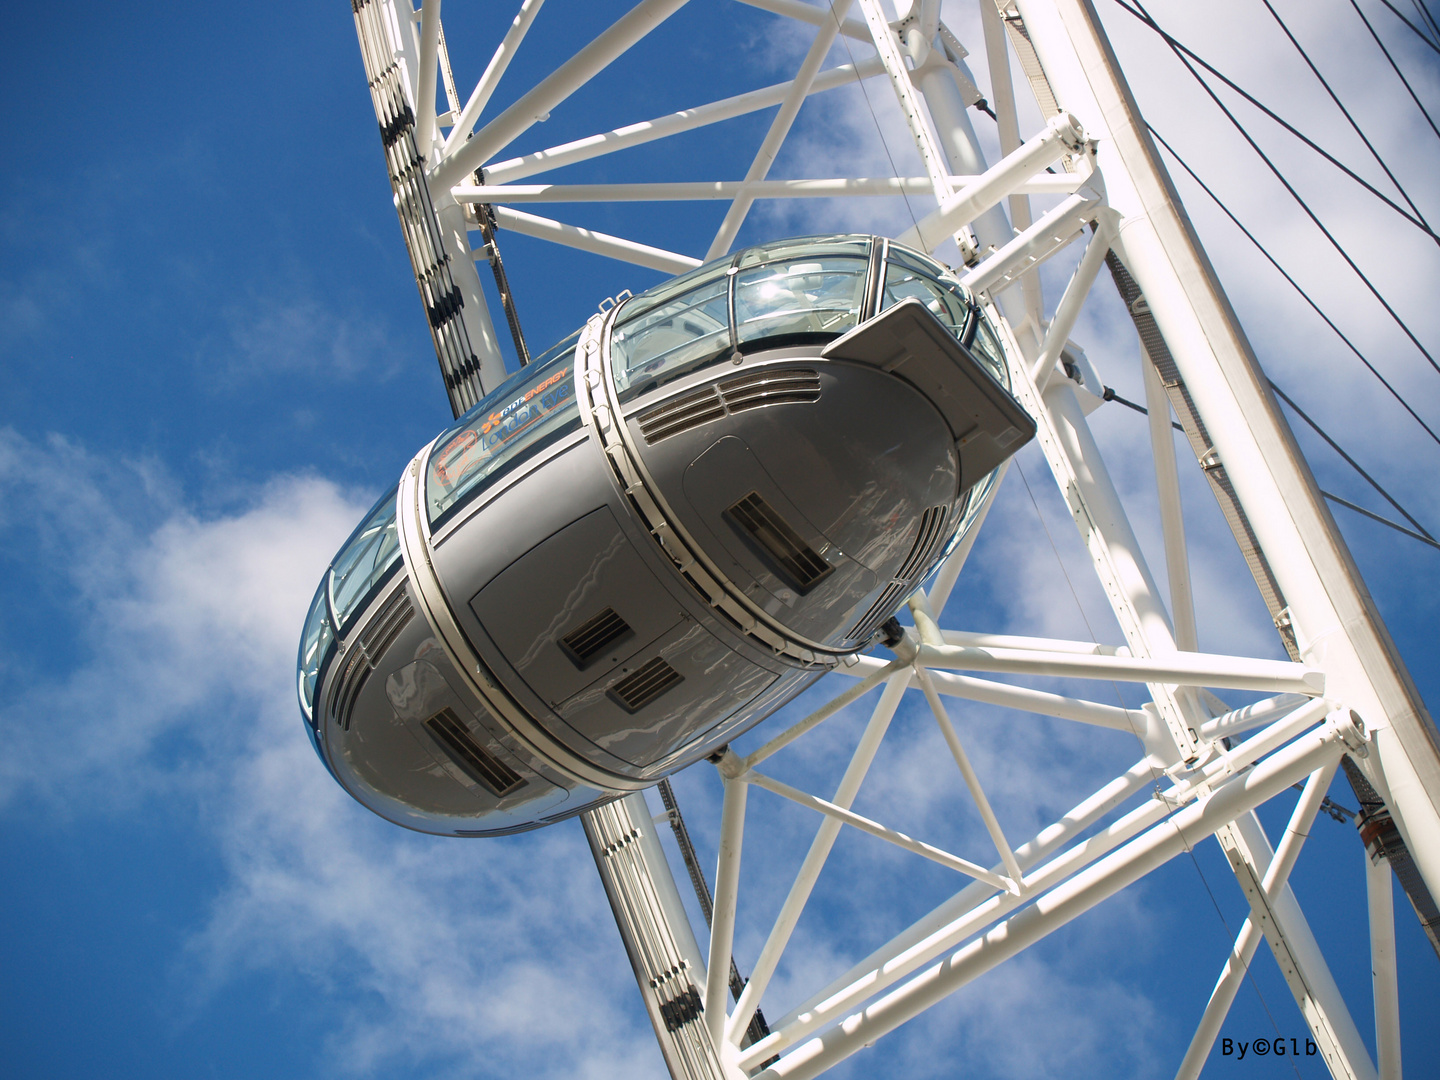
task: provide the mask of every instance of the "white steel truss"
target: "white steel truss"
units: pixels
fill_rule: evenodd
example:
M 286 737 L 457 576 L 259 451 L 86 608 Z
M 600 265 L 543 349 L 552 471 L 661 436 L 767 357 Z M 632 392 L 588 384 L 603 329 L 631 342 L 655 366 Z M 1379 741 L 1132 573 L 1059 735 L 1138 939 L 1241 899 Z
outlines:
M 1003 326 L 1012 389 L 1039 425 L 1038 442 L 1121 630 L 1124 646 L 948 629 L 946 602 L 975 541 L 973 532 L 908 605 L 911 623 L 893 658 L 855 657 L 824 682 L 831 699 L 801 718 L 786 712 L 761 729 L 755 750 L 728 750 L 714 762 L 724 791 L 708 949 L 696 942 L 643 794 L 586 815 L 586 829 L 670 1071 L 677 1077 L 815 1077 L 1205 838 L 1216 835 L 1251 906 L 1176 1075 L 1198 1076 L 1262 936 L 1274 951 L 1313 1039 L 1335 1077 L 1400 1076 L 1399 1026 L 1388 858 L 1377 847 L 1367 875 L 1379 1062 L 1372 1062 L 1287 880 L 1341 759 L 1347 756 L 1378 794 L 1431 893 L 1440 888 L 1440 765 L 1432 724 L 1398 658 L 1169 181 L 1088 0 L 978 0 L 1003 158 L 987 168 L 966 115 L 980 95 L 936 0 L 900 0 L 897 20 L 879 0 L 743 0 L 814 30 L 793 79 L 508 158 L 514 141 L 683 7 L 684 0 L 641 0 L 502 110 L 488 107 L 542 6 L 525 0 L 463 105 L 453 84 L 438 0 L 355 0 L 356 21 L 408 245 L 456 412 L 474 403 L 503 369 L 470 247 L 478 207 L 491 207 L 498 227 L 675 274 L 728 250 L 756 200 L 907 195 L 934 203 L 898 240 L 930 251 L 957 242 L 963 279 Z M 754 1021 L 844 826 L 960 874 L 951 897 L 759 1030 Z M 988 703 L 1136 735 L 1142 758 L 1029 837 L 1006 832 L 952 719 L 948 700 Z M 1168 588 L 1159 588 L 1086 418 L 1101 402 L 1099 379 L 1068 340 L 1102 267 L 1109 266 L 1138 323 Z M 1172 406 L 1217 494 L 1292 658 L 1286 661 L 1199 652 L 1171 417 Z M 979 862 L 857 812 L 853 805 L 908 693 L 923 697 L 995 853 Z M 772 179 L 769 172 L 801 109 L 811 97 L 859 82 L 896 100 L 925 175 Z M 740 871 L 747 838 L 772 802 L 748 804 L 752 786 L 814 812 L 817 827 L 732 1009 L 726 1000 L 737 921 L 747 915 Z M 736 149 L 735 177 L 658 182 L 519 183 L 561 168 L 771 108 L 777 110 L 758 148 Z M 726 200 L 730 206 L 707 250 L 672 251 L 516 209 L 527 204 Z M 881 691 L 837 785 L 817 795 L 761 767 L 877 688 Z M 1142 685 L 1149 700 L 1138 709 L 1016 685 L 975 673 Z M 1036 268 L 1077 241 L 1085 249 L 1048 320 Z M 1274 848 L 1255 809 L 1298 783 L 1305 789 Z M 1025 139 L 1010 78 L 1012 56 L 1049 123 Z M 1232 710 L 1213 691 L 1260 691 L 1264 700 Z M 826 67 L 836 42 L 874 52 Z

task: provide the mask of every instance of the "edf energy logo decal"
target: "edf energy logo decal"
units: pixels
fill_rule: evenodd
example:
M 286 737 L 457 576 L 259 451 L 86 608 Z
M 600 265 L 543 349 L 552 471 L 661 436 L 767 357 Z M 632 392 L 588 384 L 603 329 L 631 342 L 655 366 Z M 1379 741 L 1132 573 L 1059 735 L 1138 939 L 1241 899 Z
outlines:
M 573 398 L 573 382 L 568 378 L 571 368 L 566 365 L 502 408 L 491 412 L 481 420 L 456 434 L 434 459 L 433 470 L 436 479 L 447 486 L 453 486 L 469 473 L 488 462 L 517 439 Z

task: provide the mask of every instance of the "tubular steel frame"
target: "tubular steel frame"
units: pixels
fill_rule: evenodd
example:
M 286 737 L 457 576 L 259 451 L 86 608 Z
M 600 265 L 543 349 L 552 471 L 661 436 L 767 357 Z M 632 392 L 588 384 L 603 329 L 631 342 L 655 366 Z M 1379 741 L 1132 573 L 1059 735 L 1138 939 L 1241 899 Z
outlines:
M 403 228 L 456 414 L 475 402 L 504 372 L 469 241 L 486 206 L 500 228 L 675 274 L 728 250 L 755 199 L 905 195 L 933 198 L 935 208 L 898 239 L 930 251 L 953 238 L 966 258 L 963 279 L 1002 325 L 1013 390 L 1039 424 L 1038 441 L 1125 637 L 1124 646 L 941 630 L 938 618 L 974 541 L 974 530 L 908 605 L 913 621 L 893 661 L 855 656 L 829 677 L 837 695 L 745 756 L 728 750 L 715 761 L 724 789 L 709 949 L 698 945 L 642 793 L 586 814 L 584 825 L 670 1071 L 678 1078 L 812 1078 L 1209 835 L 1218 837 L 1251 906 L 1177 1076 L 1197 1076 L 1262 935 L 1269 943 L 1333 1076 L 1398 1078 L 1400 1055 L 1389 861 L 1377 847 L 1367 875 L 1379 1064 L 1372 1062 L 1286 879 L 1344 755 L 1380 795 L 1429 890 L 1440 890 L 1440 759 L 1433 730 L 1171 186 L 1088 0 L 979 0 L 1004 158 L 987 170 L 966 115 L 980 95 L 964 63 L 965 49 L 940 20 L 938 0 L 900 0 L 896 22 L 878 0 L 741 0 L 816 30 L 794 79 L 516 157 L 502 157 L 514 140 L 680 8 L 685 0 L 642 0 L 503 111 L 486 108 L 542 5 L 525 0 L 463 107 L 454 87 L 437 0 L 352 0 Z M 843 825 L 958 871 L 970 881 L 941 905 L 767 1027 L 751 1024 Z M 1017 844 L 1004 832 L 950 717 L 945 698 L 991 703 L 1137 735 L 1143 757 L 1046 828 Z M 1070 362 L 1067 339 L 1103 263 L 1111 266 L 1139 328 L 1171 609 L 1167 609 L 1085 418 L 1101 401 L 1092 370 Z M 1290 662 L 1198 653 L 1171 415 L 1172 405 L 1214 486 L 1292 658 Z M 996 852 L 984 866 L 856 813 L 851 807 L 907 690 L 925 698 Z M 769 170 L 807 99 L 858 80 L 890 85 L 925 170 L 924 177 L 769 179 Z M 750 787 L 759 787 L 818 813 L 820 824 L 734 1008 L 726 1010 Z M 741 180 L 586 185 L 518 182 L 554 169 L 773 107 L 777 112 Z M 671 252 L 513 208 L 524 204 L 717 199 L 731 204 L 706 252 Z M 759 771 L 770 758 L 876 687 L 883 689 L 836 789 L 822 798 Z M 974 676 L 974 672 L 1142 683 L 1152 700 L 1135 710 Z M 1051 319 L 1045 320 L 1036 266 L 1077 240 L 1087 245 Z M 1254 809 L 1301 781 L 1305 790 L 1277 847 L 1271 846 Z M 1023 141 L 1010 71 L 1012 56 L 1050 123 Z M 877 55 L 826 69 L 831 44 L 842 38 L 871 46 Z M 1229 710 L 1212 689 L 1264 691 L 1265 701 Z

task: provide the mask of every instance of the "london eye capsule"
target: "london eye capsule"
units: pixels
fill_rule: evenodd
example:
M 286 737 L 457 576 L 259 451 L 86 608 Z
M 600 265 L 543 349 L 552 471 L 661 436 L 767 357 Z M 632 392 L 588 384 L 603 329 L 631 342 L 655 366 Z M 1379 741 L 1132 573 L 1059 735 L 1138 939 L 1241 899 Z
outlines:
M 299 694 L 308 732 L 327 769 L 358 801 L 389 820 L 429 833 L 497 836 L 569 817 L 619 793 L 648 786 L 740 735 L 846 657 L 880 644 L 884 625 L 972 523 L 988 479 L 1036 430 L 1009 392 L 1000 339 L 980 307 L 940 263 L 878 237 L 834 236 L 789 240 L 739 251 L 614 306 L 513 376 L 424 448 L 359 526 L 326 572 L 306 621 L 299 656 Z

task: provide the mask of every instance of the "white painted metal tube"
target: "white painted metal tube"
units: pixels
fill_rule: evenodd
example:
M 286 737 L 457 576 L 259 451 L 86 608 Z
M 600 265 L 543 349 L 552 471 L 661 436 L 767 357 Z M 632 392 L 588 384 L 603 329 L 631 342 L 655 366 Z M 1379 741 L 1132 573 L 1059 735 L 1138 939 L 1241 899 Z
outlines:
M 496 50 L 456 121 L 442 148 L 442 160 L 466 139 L 516 53 L 544 0 L 523 0 L 519 10 L 501 43 Z
M 1084 187 L 1040 218 L 1037 222 L 965 275 L 961 282 L 976 293 L 999 292 L 1008 284 L 1079 237 L 1084 227 L 1092 220 L 1101 200 L 1089 187 Z
M 498 162 L 485 168 L 486 179 L 493 183 L 505 183 L 751 113 L 775 106 L 784 99 L 792 83 L 788 81 L 555 146 L 535 153 Z M 883 64 L 873 58 L 854 65 L 836 66 L 817 75 L 810 89 L 811 95 L 884 73 Z
M 829 16 L 827 11 L 802 0 L 737 0 L 741 3 L 816 26 L 821 25 Z M 853 18 L 846 18 L 840 29 L 841 34 L 867 44 L 871 44 L 871 35 L 865 23 Z
M 1244 978 L 1262 936 L 1262 931 L 1252 917 L 1247 917 L 1242 926 L 1176 1076 L 1176 1080 L 1197 1080 Z M 1312 773 L 1296 806 L 1281 842 L 1262 882 L 1262 890 L 1272 898 L 1285 884 L 1312 825 L 1337 767 L 1337 761 Z
M 1147 721 L 1141 712 L 1023 687 L 941 671 L 931 670 L 929 674 L 935 688 L 940 694 L 1137 734 L 1144 730 Z M 837 672 L 858 677 L 877 670 L 884 664 L 877 658 L 861 657 L 855 666 L 836 668 Z M 918 686 L 918 681 L 912 677 L 911 685 Z
M 1019 891 L 1015 881 L 1006 879 L 979 865 L 880 824 L 863 816 L 760 773 L 749 771 L 743 774 L 745 781 L 810 809 L 838 820 L 885 841 L 1004 891 Z
M 462 144 L 438 166 L 431 176 L 437 187 L 449 187 L 484 164 L 488 159 L 536 123 L 681 7 L 687 0 L 642 0 L 638 4 L 533 88 Z
M 830 18 L 819 24 L 814 38 L 795 78 L 754 157 L 745 177 L 747 183 L 765 179 L 799 111 L 839 30 L 840 24 L 853 0 L 832 0 L 829 11 Z M 706 253 L 706 261 L 716 258 L 728 251 L 754 200 L 743 187 L 732 202 Z
M 931 250 L 1017 189 L 1019 184 L 1042 172 L 1061 157 L 1084 136 L 1072 117 L 1063 114 L 1052 119 L 1044 130 L 950 196 L 939 207 L 897 238 L 900 243 L 923 250 Z
M 1216 829 L 1278 794 L 1299 779 L 1337 758 L 1345 748 L 1341 732 L 1351 727 L 1347 718 L 1306 736 L 1247 773 L 1218 788 L 1210 798 L 1183 808 L 1161 828 L 1149 831 L 1041 897 L 985 934 L 846 1020 L 839 1027 L 799 1047 L 757 1076 L 758 1080 L 809 1080 L 1073 919 L 1213 833 Z
M 1089 655 L 1129 656 L 1129 649 L 1125 646 L 1115 646 L 1092 642 L 1017 635 L 1006 635 L 950 630 L 943 630 L 943 636 L 946 644 L 977 648 L 1036 650 L 1046 652 Z
M 741 1068 L 752 1068 L 826 1024 L 833 1016 L 896 983 L 1013 906 L 1013 894 L 1005 894 L 1004 909 L 992 906 L 981 912 L 979 906 L 998 891 L 979 881 L 964 889 L 793 1010 L 771 1023 L 772 1035 L 742 1052 Z M 1154 770 L 1143 759 L 1124 774 L 1111 781 L 1015 851 L 1022 866 L 1028 867 L 1042 860 L 1154 779 Z M 1144 807 L 1151 821 L 1164 817 L 1165 807 L 1151 802 Z M 1138 825 L 1107 846 L 1106 851 L 1139 831 Z
M 748 770 L 753 768 L 808 731 L 844 708 L 872 689 L 888 676 L 906 666 L 903 660 L 897 659 L 874 669 L 861 681 L 773 738 L 743 759 L 744 768 Z
M 821 823 L 733 1012 L 725 1037 L 731 1042 L 738 1043 L 763 995 L 838 834 L 840 823 L 828 815 Z M 907 679 L 897 672 L 888 682 L 831 801 L 837 806 L 849 809 L 904 694 Z
M 1234 735 L 1266 724 L 1304 704 L 1304 696 L 1293 694 L 1281 694 L 1218 716 L 1202 725 L 1198 732 L 1202 739 L 1213 740 Z
M 419 59 L 416 102 L 416 144 L 421 155 L 430 156 L 436 133 L 436 99 L 441 0 L 423 0 L 419 33 Z
M 1198 651 L 1198 639 L 1173 433 L 1171 425 L 1171 406 L 1160 376 L 1142 342 L 1140 359 L 1144 382 L 1170 597 L 1170 610 L 1177 648 L 1186 651 Z
M 1113 240 L 1113 228 L 1103 215 L 1061 298 L 1049 325 L 1039 354 L 1031 370 L 1031 378 L 1042 393 L 1062 352 Z
M 496 225 L 515 232 L 673 274 L 682 273 L 701 265 L 698 259 L 599 232 L 593 231 L 504 207 L 495 207 Z
M 915 665 L 915 673 L 945 740 L 968 788 L 984 823 L 1011 878 L 1018 883 L 1023 875 L 1019 864 L 978 778 L 948 714 L 936 691 L 929 674 L 922 666 Z
M 728 978 L 731 965 L 741 854 L 748 787 L 743 781 L 726 778 L 724 782 L 724 796 L 706 979 L 705 1014 L 707 1028 L 718 1052 L 725 1029 Z
M 451 189 L 452 197 L 461 203 L 597 202 L 641 201 L 695 201 L 731 199 L 742 193 L 753 199 L 806 198 L 830 198 L 858 196 L 930 195 L 931 181 L 922 177 L 839 178 L 777 180 L 583 184 L 508 184 L 458 185 Z M 1076 179 L 1067 174 L 1060 178 L 1066 187 L 1073 187 Z M 1051 186 L 1038 181 L 1025 187 Z M 964 182 L 968 177 L 954 177 Z
M 1297 663 L 1199 653 L 1166 653 L 1153 659 L 1130 657 L 1065 654 L 1028 650 L 979 649 L 956 646 L 920 646 L 919 661 L 929 667 L 1048 676 L 1222 687 L 1276 692 L 1287 691 L 1316 697 L 1324 692 L 1324 673 Z
M 789 1046 L 896 983 L 1018 906 L 1022 900 L 1009 895 L 997 896 L 978 883 L 967 888 L 772 1026 L 773 1035 L 745 1051 L 741 1064 L 750 1067 Z M 1229 766 L 1216 760 L 1184 791 L 1175 786 L 1139 806 L 1076 846 L 1066 850 L 1025 878 L 1027 897 L 1052 888 L 1166 818 L 1182 801 L 1192 798 L 1200 782 L 1223 780 Z M 1017 851 L 1017 858 L 1026 869 L 1044 859 L 1142 787 L 1162 776 L 1146 757 Z M 1234 769 L 1240 769 L 1302 732 L 1317 716 L 1286 719 L 1235 749 Z
M 1375 859 L 1366 851 L 1366 874 L 1369 920 L 1374 1011 L 1379 1080 L 1402 1080 L 1398 990 L 1393 901 L 1393 874 L 1389 859 L 1383 858 Z

